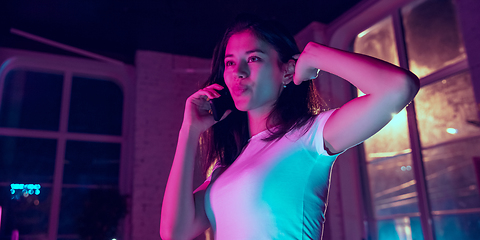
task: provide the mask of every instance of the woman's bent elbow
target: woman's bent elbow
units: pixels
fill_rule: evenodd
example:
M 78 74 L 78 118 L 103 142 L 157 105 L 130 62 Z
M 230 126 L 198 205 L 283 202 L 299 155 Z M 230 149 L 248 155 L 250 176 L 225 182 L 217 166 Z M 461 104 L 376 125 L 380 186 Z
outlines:
M 406 77 L 407 85 L 406 93 L 408 100 L 409 98 L 409 103 L 415 97 L 418 92 L 420 88 L 420 83 L 418 77 L 414 74 L 410 72 L 408 72 Z
M 398 97 L 398 102 L 403 104 L 401 105 L 406 105 L 412 101 L 418 92 L 420 87 L 420 85 L 418 77 L 409 71 L 405 71 L 405 73 L 401 75 L 399 75 L 397 79 L 398 79 L 397 83 L 390 93 L 389 94 L 391 97 L 395 99 L 394 95 Z

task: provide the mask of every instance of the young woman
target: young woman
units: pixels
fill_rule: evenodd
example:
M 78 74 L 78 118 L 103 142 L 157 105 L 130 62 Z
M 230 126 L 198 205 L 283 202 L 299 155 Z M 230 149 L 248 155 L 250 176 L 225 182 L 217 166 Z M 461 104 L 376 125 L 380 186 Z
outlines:
M 182 127 L 179 134 L 176 152 L 166 188 L 162 209 L 160 232 L 163 239 L 192 239 L 211 226 L 217 240 L 250 239 L 320 239 L 322 235 L 331 168 L 338 154 L 370 137 L 384 126 L 413 99 L 419 88 L 418 78 L 408 71 L 374 58 L 331 48 L 313 42 L 308 44 L 300 55 L 292 36 L 276 23 L 261 20 L 241 19 L 228 29 L 222 41 L 215 50 L 211 76 L 205 87 L 192 95 L 187 99 Z M 363 91 L 366 95 L 353 99 L 338 109 L 325 111 L 315 91 L 312 79 L 317 77 L 319 69 L 342 77 Z M 235 104 L 235 108 L 225 113 L 220 121 L 216 122 L 210 112 L 209 99 L 218 98 L 223 87 L 228 89 Z M 193 192 L 193 171 L 198 148 L 206 166 L 215 165 L 211 178 Z

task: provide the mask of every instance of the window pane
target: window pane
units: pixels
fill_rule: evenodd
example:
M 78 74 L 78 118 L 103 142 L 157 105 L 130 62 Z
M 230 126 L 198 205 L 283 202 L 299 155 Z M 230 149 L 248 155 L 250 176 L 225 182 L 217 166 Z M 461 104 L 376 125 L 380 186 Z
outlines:
M 480 223 L 480 197 L 473 160 L 480 155 L 480 131 L 474 96 L 468 71 L 421 88 L 416 98 L 415 103 L 424 159 L 426 177 L 432 210 L 436 221 L 435 229 L 438 239 L 472 239 L 473 233 L 478 233 L 478 227 Z M 447 222 L 459 227 L 449 227 L 449 233 L 441 230 Z M 466 236 L 449 238 L 445 236 Z M 471 225 L 460 225 L 467 223 Z
M 382 129 L 373 136 L 364 142 L 364 146 L 366 151 L 366 155 L 367 161 L 385 157 L 393 157 L 399 155 L 406 154 L 411 152 L 408 133 L 407 116 L 406 111 L 404 108 L 399 114 L 395 115 L 391 121 Z
M 430 148 L 443 143 L 480 135 L 480 128 L 475 123 L 478 119 L 473 90 L 471 83 L 470 75 L 467 71 L 454 76 L 424 87 L 420 90 L 415 99 L 415 104 L 422 143 L 423 148 Z
M 439 216 L 434 216 L 433 218 L 435 229 L 436 240 L 448 240 L 452 239 L 471 240 L 478 240 L 480 235 L 480 214 L 476 213 L 472 213 L 468 214 L 449 215 Z
M 123 93 L 119 86 L 112 81 L 79 77 L 73 77 L 69 118 L 68 131 L 73 132 L 102 134 L 117 135 L 121 135 L 122 118 L 123 108 Z
M 13 137 L 0 136 L 0 182 L 11 183 L 52 183 L 54 170 L 56 151 L 56 140 Z
M 29 239 L 45 239 L 47 234 L 51 200 L 51 185 L 53 178 L 56 150 L 56 140 L 12 137 L 0 136 L 0 204 L 2 207 L 2 231 L 0 231 L 0 239 L 10 239 L 11 232 L 15 229 L 19 229 L 20 235 Z M 20 186 L 22 184 L 29 184 L 39 187 L 31 188 Z M 11 186 L 12 183 L 17 185 Z
M 372 196 L 376 216 L 379 217 L 402 214 L 418 213 L 417 197 L 414 176 L 411 164 L 411 154 L 406 154 L 388 158 L 383 158 L 372 161 L 367 165 Z
M 388 17 L 359 34 L 357 36 L 354 42 L 354 50 L 355 52 L 364 54 L 381 59 L 385 61 L 389 62 L 398 66 L 398 56 L 396 48 L 395 39 L 392 21 L 391 17 Z
M 466 58 L 463 42 L 459 33 L 454 6 L 451 0 L 421 0 L 416 1 L 402 9 L 407 50 L 409 58 L 409 64 L 410 68 L 417 76 L 422 77 L 448 65 L 455 63 Z
M 20 70 L 12 70 L 7 74 L 5 79 L 0 110 L 0 126 L 5 127 L 34 129 L 49 130 L 58 130 L 59 126 L 60 107 L 63 81 L 63 76 L 58 74 L 44 73 Z
M 65 184 L 96 185 L 118 185 L 120 154 L 120 144 L 116 143 L 87 142 L 75 141 L 67 141 L 65 160 L 64 175 L 63 179 Z
M 98 189 L 76 188 L 64 188 L 62 192 L 62 202 L 61 207 L 58 233 L 60 238 L 69 236 L 69 239 L 111 239 L 120 237 L 116 233 L 118 222 L 126 213 L 126 208 L 125 199 L 119 193 L 118 189 Z
M 34 240 L 47 239 L 49 218 L 51 203 L 51 188 L 42 186 L 38 195 L 34 194 L 30 195 L 24 194 L 16 195 L 12 195 L 10 186 L 0 186 L 0 204 L 2 207 L 2 227 L 0 233 L 0 239 L 4 240 L 11 239 L 11 234 L 14 229 L 18 230 L 20 234 L 20 239 L 32 239 Z
M 423 236 L 420 219 L 419 217 L 403 217 L 399 218 L 385 220 L 381 220 L 377 222 L 379 240 L 424 240 Z
M 480 150 L 480 136 L 476 138 L 454 142 L 439 146 L 423 150 L 425 165 L 426 176 L 432 209 L 434 212 L 438 210 L 439 214 L 446 210 L 452 210 L 480 208 L 480 200 L 478 186 L 476 182 L 476 175 L 473 166 L 473 156 L 479 156 Z
M 409 146 L 408 128 L 407 123 L 406 111 L 403 110 L 393 118 L 391 122 L 380 131 L 369 139 L 363 143 L 366 155 L 367 167 L 372 197 L 376 216 L 387 216 L 397 214 L 418 213 L 417 197 L 414 176 L 412 168 L 411 150 Z

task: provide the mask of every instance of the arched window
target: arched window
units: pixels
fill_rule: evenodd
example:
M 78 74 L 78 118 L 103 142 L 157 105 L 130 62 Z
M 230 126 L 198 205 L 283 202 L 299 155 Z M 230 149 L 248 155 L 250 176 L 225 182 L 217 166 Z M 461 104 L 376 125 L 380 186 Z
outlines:
M 21 238 L 36 239 L 77 239 L 93 230 L 89 224 L 103 224 L 105 218 L 113 219 L 122 217 L 109 211 L 124 213 L 126 205 L 123 196 L 129 193 L 129 183 L 127 136 L 130 110 L 127 103 L 131 94 L 128 90 L 131 83 L 133 69 L 128 66 L 122 66 L 90 60 L 5 49 L 0 49 L 1 64 L 0 73 L 0 205 L 3 211 L 0 239 L 8 239 L 13 230 L 18 230 Z M 86 208 L 86 204 L 96 207 L 96 212 L 91 212 L 92 207 Z M 109 226 L 114 234 L 117 226 Z

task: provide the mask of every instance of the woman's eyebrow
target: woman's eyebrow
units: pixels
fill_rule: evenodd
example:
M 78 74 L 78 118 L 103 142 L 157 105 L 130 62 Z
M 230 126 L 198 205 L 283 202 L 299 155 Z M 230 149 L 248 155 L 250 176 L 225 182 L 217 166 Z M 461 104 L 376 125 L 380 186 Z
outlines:
M 264 51 L 260 49 L 252 49 L 254 50 L 250 50 L 245 53 L 249 54 L 254 53 L 256 52 L 264 54 L 266 54 L 265 51 Z M 233 54 L 229 54 L 225 55 L 225 58 L 232 57 L 233 57 Z
M 264 54 L 266 53 L 262 50 L 260 49 L 254 49 L 246 52 L 248 54 L 252 53 L 257 52 Z

